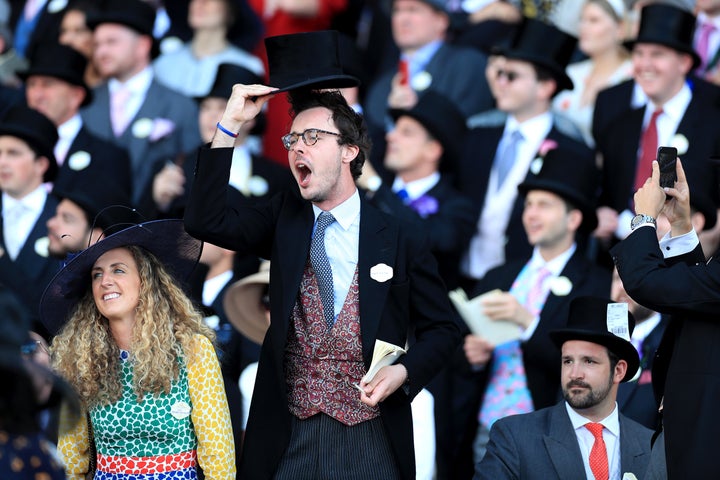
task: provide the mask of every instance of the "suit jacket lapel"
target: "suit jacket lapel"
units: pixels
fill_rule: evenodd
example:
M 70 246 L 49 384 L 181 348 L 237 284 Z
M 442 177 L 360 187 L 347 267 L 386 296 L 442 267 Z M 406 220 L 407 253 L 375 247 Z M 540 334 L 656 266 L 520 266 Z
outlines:
M 585 471 L 582 459 L 582 455 L 578 444 L 576 435 L 566 411 L 564 401 L 551 408 L 548 422 L 550 427 L 549 432 L 543 439 L 544 445 L 557 473 L 557 478 L 567 479 L 576 478 L 585 478 Z
M 396 245 L 396 230 L 389 228 L 380 212 L 363 200 L 361 204 L 358 263 L 358 284 L 360 295 L 360 318 L 363 354 L 367 367 L 371 359 L 382 313 L 388 291 L 393 279 L 381 282 L 371 278 L 370 269 L 379 264 L 385 264 L 393 268 L 397 252 Z
M 641 459 L 640 457 L 646 456 L 646 449 L 643 449 L 638 437 L 631 434 L 629 430 L 628 419 L 619 414 L 620 434 L 621 475 L 625 472 L 631 472 L 644 471 L 647 465 L 647 458 Z

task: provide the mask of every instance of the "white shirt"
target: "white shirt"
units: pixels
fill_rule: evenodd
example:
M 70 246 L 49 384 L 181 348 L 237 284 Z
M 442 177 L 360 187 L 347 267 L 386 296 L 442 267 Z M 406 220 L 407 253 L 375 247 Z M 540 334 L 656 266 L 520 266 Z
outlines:
M 523 137 L 517 148 L 516 160 L 500 188 L 494 166 L 491 171 L 483 209 L 478 220 L 476 232 L 470 243 L 469 249 L 462 262 L 461 269 L 465 275 L 478 279 L 483 277 L 488 270 L 505 262 L 506 231 L 518 192 L 517 187 L 525 178 L 531 162 L 535 157 L 542 142 L 551 130 L 553 122 L 551 113 L 547 111 L 520 124 L 512 115 L 507 118 L 503 137 L 498 145 L 499 151 L 514 131 L 519 130 Z M 489 158 L 482 161 L 495 161 Z
M 567 263 L 578 248 L 574 242 L 569 249 L 547 262 L 542 257 L 537 247 L 534 248 L 532 256 L 527 265 L 531 270 L 528 280 L 532 286 L 535 282 L 541 268 L 545 268 L 550 271 L 550 276 L 543 282 L 542 289 L 542 295 L 546 298 L 550 291 L 553 281 L 560 276 Z M 533 334 L 539 323 L 540 315 L 537 315 L 532 322 L 523 332 L 521 336 L 521 341 L 527 341 Z
M 249 179 L 252 174 L 251 169 L 251 156 L 249 150 L 244 146 L 236 146 L 233 150 L 229 181 L 229 184 L 241 192 L 246 196 L 250 196 L 251 194 L 248 183 L 249 183 Z
M 620 434 L 619 417 L 617 403 L 615 407 L 610 415 L 598 423 L 603 424 L 603 440 L 605 443 L 608 460 L 609 480 L 621 480 Z M 594 480 L 595 478 L 590 468 L 589 461 L 589 455 L 595 441 L 593 434 L 584 425 L 592 421 L 578 414 L 566 401 L 565 406 L 574 429 L 580 449 L 587 479 Z
M 41 214 L 47 198 L 47 191 L 43 185 L 40 185 L 28 195 L 21 199 L 14 199 L 4 192 L 2 194 L 3 233 L 6 251 L 14 262 Z M 15 213 L 16 207 L 20 209 L 16 215 Z
M 77 113 L 58 127 L 58 140 L 54 148 L 54 153 L 59 167 L 63 165 L 70 147 L 77 136 L 83 124 L 81 116 Z
M 440 180 L 440 172 L 435 172 L 426 177 L 406 183 L 401 180 L 400 177 L 396 177 L 392 186 L 392 190 L 396 193 L 404 188 L 408 195 L 408 199 L 411 201 L 419 198 L 435 186 Z
M 126 81 L 124 84 L 115 78 L 111 78 L 108 83 L 109 92 L 111 97 L 123 86 L 129 89 L 130 93 L 130 97 L 126 104 L 127 118 L 134 119 L 145 100 L 147 92 L 153 80 L 153 72 L 149 66 Z
M 224 286 L 233 278 L 233 270 L 229 270 L 204 281 L 203 285 L 202 298 L 203 305 L 207 306 L 211 306 Z
M 334 298 L 334 316 L 336 317 L 342 308 L 350 287 L 358 262 L 359 240 L 360 206 L 360 198 L 357 189 L 351 197 L 330 211 L 336 220 L 325 229 L 325 249 L 332 270 Z M 316 221 L 322 210 L 313 204 L 313 209 Z

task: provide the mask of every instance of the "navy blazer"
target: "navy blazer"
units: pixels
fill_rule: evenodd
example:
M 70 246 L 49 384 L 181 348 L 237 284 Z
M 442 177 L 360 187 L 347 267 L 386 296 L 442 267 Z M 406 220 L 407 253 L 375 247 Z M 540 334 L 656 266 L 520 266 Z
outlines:
M 562 480 L 586 478 L 581 451 L 563 400 L 554 406 L 526 414 L 510 416 L 499 420 L 492 427 L 486 455 L 477 465 L 474 480 L 501 480 L 505 479 L 542 480 L 558 479 Z M 652 431 L 620 414 L 619 418 L 620 430 L 620 474 L 631 472 L 638 478 L 643 478 L 650 459 L 650 443 Z
M 153 80 L 146 94 L 145 100 L 136 115 L 129 123 L 127 128 L 119 138 L 114 136 L 110 114 L 110 95 L 107 82 L 93 89 L 94 101 L 81 111 L 85 127 L 99 137 L 110 141 L 127 150 L 131 161 L 133 180 L 133 204 L 139 204 L 146 189 L 151 188 L 154 166 L 160 161 L 174 161 L 177 156 L 191 150 L 201 143 L 199 131 L 197 105 L 190 99 L 164 86 Z M 158 138 L 134 127 L 139 119 L 154 122 L 160 119 L 172 121 L 173 126 Z
M 720 478 L 720 466 L 715 458 L 717 432 L 720 428 L 720 413 L 717 408 L 717 400 L 720 396 L 720 326 L 717 319 L 720 312 L 720 261 L 717 256 L 706 262 L 700 245 L 689 254 L 663 259 L 654 228 L 638 228 L 610 251 L 628 294 L 648 308 L 671 316 L 654 360 L 653 383 L 657 395 L 664 396 L 663 420 L 668 470 L 668 478 Z
M 423 218 L 413 208 L 408 206 L 392 191 L 390 187 L 384 184 L 373 194 L 367 193 L 369 202 L 383 211 L 413 223 L 428 236 L 431 249 L 437 260 L 440 273 L 449 290 L 456 288 L 458 283 L 460 257 L 465 250 L 475 229 L 475 224 L 477 213 L 471 201 L 454 189 L 448 180 L 442 177 L 438 183 L 424 195 L 437 200 L 437 210 Z
M 47 332 L 39 321 L 39 302 L 44 290 L 61 266 L 59 261 L 49 256 L 46 222 L 55 214 L 58 201 L 54 196 L 48 195 L 40 216 L 31 230 L 28 237 L 15 260 L 11 260 L 5 249 L 4 238 L 4 227 L 0 221 L 0 283 L 6 286 L 18 299 L 33 322 L 33 328 L 42 335 L 47 337 Z M 0 212 L 2 209 L 2 201 L 0 196 Z
M 492 167 L 498 146 L 502 137 L 505 124 L 493 127 L 480 127 L 472 129 L 466 138 L 456 181 L 459 191 L 472 200 L 478 212 L 482 213 Z M 505 234 L 505 261 L 529 257 L 532 251 L 522 224 L 522 213 L 524 206 L 524 199 L 522 195 L 518 195 L 514 203 Z M 554 124 L 546 138 L 555 141 L 560 149 L 570 149 L 576 153 L 577 162 L 595 162 L 593 152 L 584 144 L 563 134 Z M 532 172 L 528 172 L 527 176 L 533 176 Z
M 307 261 L 314 218 L 311 204 L 291 191 L 277 195 L 268 203 L 252 206 L 226 206 L 226 190 L 231 158 L 231 148 L 203 149 L 199 155 L 194 184 L 185 213 L 185 227 L 191 235 L 223 247 L 271 259 L 270 283 L 271 315 L 273 319 L 263 344 L 245 441 L 240 478 L 271 479 L 290 438 L 291 418 L 287 404 L 287 390 L 283 365 L 292 309 L 297 300 L 298 290 Z M 398 345 L 406 345 L 409 330 L 414 329 L 415 342 L 401 361 L 407 369 L 409 377 L 408 395 L 402 388 L 380 404 L 381 416 L 403 478 L 414 479 L 415 471 L 410 401 L 433 377 L 448 360 L 460 340 L 458 328 L 451 318 L 451 310 L 444 286 L 437 272 L 436 263 L 423 238 L 410 229 L 402 228 L 399 220 L 383 213 L 361 200 L 358 264 L 362 350 L 366 368 L 369 366 L 376 338 Z M 371 278 L 370 268 L 380 263 L 393 268 L 393 278 L 382 283 Z

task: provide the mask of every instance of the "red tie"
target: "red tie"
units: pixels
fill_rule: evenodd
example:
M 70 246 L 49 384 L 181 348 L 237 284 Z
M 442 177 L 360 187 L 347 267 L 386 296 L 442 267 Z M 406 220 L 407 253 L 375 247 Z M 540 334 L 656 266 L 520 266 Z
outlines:
M 602 435 L 603 425 L 599 423 L 588 423 L 584 425 L 593 435 L 595 439 L 594 443 L 590 452 L 589 463 L 591 469 L 596 480 L 608 480 L 609 476 L 609 472 L 608 461 L 605 443 Z
M 653 112 L 650 120 L 641 138 L 641 151 L 639 160 L 637 166 L 635 177 L 635 187 L 634 191 L 638 190 L 652 174 L 652 161 L 656 159 L 656 151 L 658 147 L 658 136 L 656 122 L 659 115 L 663 113 L 662 109 L 658 109 Z

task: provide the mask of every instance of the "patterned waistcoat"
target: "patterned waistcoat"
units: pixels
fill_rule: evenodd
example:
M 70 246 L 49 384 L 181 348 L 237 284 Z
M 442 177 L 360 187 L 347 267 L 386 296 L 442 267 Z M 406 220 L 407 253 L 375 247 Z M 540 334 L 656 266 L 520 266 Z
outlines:
M 360 393 L 354 385 L 358 385 L 365 372 L 362 351 L 359 311 L 358 274 L 356 269 L 347 297 L 332 329 L 328 331 L 323 314 L 323 309 L 314 271 L 307 261 L 297 299 L 291 315 L 292 322 L 285 354 L 285 368 L 290 412 L 298 418 L 303 419 L 322 412 L 349 426 L 378 417 L 379 407 L 372 408 L 360 402 Z

